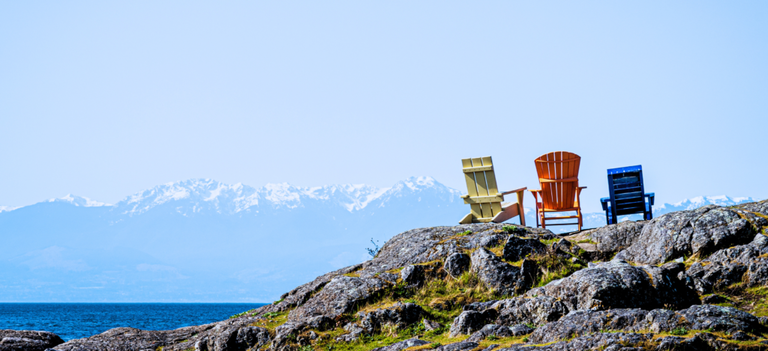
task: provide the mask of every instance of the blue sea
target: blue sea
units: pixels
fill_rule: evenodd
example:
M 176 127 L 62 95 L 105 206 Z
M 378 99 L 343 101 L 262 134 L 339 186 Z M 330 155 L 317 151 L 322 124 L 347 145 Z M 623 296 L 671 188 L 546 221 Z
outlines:
M 130 327 L 147 330 L 167 330 L 225 320 L 233 315 L 259 307 L 265 304 L 245 303 L 0 303 L 0 329 L 29 330 L 41 330 L 55 333 L 65 340 L 88 337 L 116 327 Z

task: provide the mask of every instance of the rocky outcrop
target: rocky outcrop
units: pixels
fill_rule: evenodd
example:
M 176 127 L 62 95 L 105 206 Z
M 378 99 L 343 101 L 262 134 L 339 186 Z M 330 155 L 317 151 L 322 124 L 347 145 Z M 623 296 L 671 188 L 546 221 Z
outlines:
M 752 315 L 734 308 L 705 305 L 697 305 L 677 312 L 661 309 L 649 311 L 640 309 L 615 309 L 607 311 L 581 310 L 572 312 L 555 322 L 547 324 L 536 329 L 530 338 L 533 343 L 544 343 L 556 341 L 603 331 L 616 331 L 633 332 L 650 331 L 654 333 L 668 332 L 681 328 L 685 330 L 701 330 L 720 331 L 734 333 L 738 331 L 754 333 L 762 331 L 764 327 L 760 325 L 758 319 Z
M 704 260 L 695 263 L 686 271 L 686 275 L 691 278 L 699 294 L 710 294 L 716 289 L 721 289 L 736 283 L 745 282 L 747 286 L 763 285 L 768 279 L 768 238 L 762 234 L 757 234 L 751 243 L 720 250 L 716 252 Z
M 199 332 L 214 328 L 215 325 L 200 326 L 183 328 L 172 331 L 148 331 L 124 327 L 111 329 L 105 332 L 88 338 L 71 340 L 53 348 L 55 351 L 105 350 L 124 351 L 145 350 L 149 349 L 153 350 L 170 345 L 177 345 L 183 343 Z M 212 334 L 210 338 L 228 339 L 231 334 Z M 195 343 L 191 343 L 187 342 L 186 348 L 195 348 Z M 219 344 L 220 350 L 222 345 L 227 345 L 227 340 Z M 226 328 L 221 328 L 220 332 L 226 330 Z M 208 350 L 217 350 L 215 349 L 205 349 Z
M 606 226 L 582 232 L 581 235 L 589 242 L 594 243 L 596 250 L 607 255 L 614 254 L 632 245 L 640 235 L 647 222 L 647 221 L 627 221 L 616 224 L 606 225 Z
M 328 318 L 334 319 L 345 313 L 350 312 L 356 303 L 363 302 L 372 297 L 375 293 L 384 289 L 388 284 L 383 280 L 376 278 L 364 278 L 344 276 L 340 276 L 333 279 L 319 292 L 312 297 L 305 303 L 289 313 L 288 319 L 292 321 L 299 321 L 308 319 L 313 317 L 324 316 Z
M 485 248 L 480 248 L 473 252 L 471 256 L 471 272 L 477 274 L 478 278 L 489 287 L 501 295 L 512 295 L 519 291 L 525 291 L 530 286 L 525 286 L 521 273 L 521 269 L 506 263 L 497 256 Z
M 570 276 L 550 283 L 545 286 L 531 290 L 526 293 L 526 297 L 546 296 L 559 299 L 570 311 L 584 309 L 639 308 L 650 309 L 668 306 L 686 307 L 699 302 L 698 298 L 695 292 L 677 277 L 684 267 L 680 264 L 672 263 L 661 267 L 647 266 L 636 267 L 618 259 L 613 261 L 592 265 L 588 268 L 578 271 Z
M 462 253 L 457 252 L 452 254 L 447 257 L 444 263 L 444 269 L 450 276 L 454 278 L 458 278 L 462 274 L 469 269 L 471 261 L 469 255 Z
M 395 343 L 391 345 L 386 346 L 373 349 L 373 351 L 398 351 L 406 349 L 412 347 L 420 346 L 430 344 L 430 342 L 422 340 L 415 338 L 410 339 Z
M 534 331 L 534 329 L 522 324 L 511 327 L 504 326 L 493 324 L 487 324 L 473 334 L 466 340 L 472 342 L 480 342 L 491 336 L 499 338 L 526 335 Z
M 744 209 L 733 209 L 710 205 L 693 210 L 674 212 L 657 217 L 645 224 L 641 233 L 631 245 L 617 254 L 616 258 L 646 264 L 659 264 L 686 255 L 693 255 L 706 256 L 720 249 L 735 245 L 745 244 L 752 240 L 758 229 L 755 225 L 744 217 Z M 763 211 L 765 206 L 755 205 L 748 208 Z
M 484 326 L 489 318 L 484 312 L 472 311 L 463 311 L 453 322 L 450 329 L 450 336 L 454 337 L 465 334 L 471 334 L 480 329 Z
M 403 328 L 411 324 L 419 322 L 425 313 L 423 309 L 418 305 L 413 303 L 398 303 L 391 307 L 377 310 L 361 315 L 361 327 L 369 333 L 373 333 L 380 329 L 383 324 L 392 324 L 399 328 Z
M 479 223 L 461 225 L 449 227 L 436 227 L 415 229 L 398 234 L 388 241 L 381 249 L 375 258 L 362 264 L 360 272 L 360 277 L 372 276 L 394 268 L 404 267 L 408 265 L 441 260 L 456 252 L 470 251 L 482 247 L 492 247 L 504 242 L 509 236 L 503 228 L 508 225 L 501 223 Z M 523 235 L 542 239 L 555 237 L 549 230 L 538 228 L 532 228 L 520 227 L 525 230 L 514 232 L 519 236 Z M 472 235 L 465 235 L 468 231 Z
M 543 346 L 533 346 L 525 345 L 515 346 L 508 348 L 496 349 L 500 351 L 528 351 L 532 350 L 549 351 L 564 351 L 587 350 L 634 351 L 647 350 L 653 336 L 652 334 L 630 333 L 618 332 L 620 333 L 601 333 L 592 335 L 577 337 L 568 341 L 563 341 Z M 640 346 L 634 349 L 633 345 Z
M 47 349 L 52 348 L 64 342 L 59 336 L 51 332 L 39 331 L 28 331 L 24 330 L 20 331 L 14 330 L 0 330 L 0 351 L 43 351 Z
M 419 265 L 409 265 L 401 270 L 400 275 L 401 281 L 405 283 L 409 287 L 416 287 L 422 284 L 425 278 L 425 270 L 423 266 Z
M 518 297 L 495 302 L 486 308 L 497 311 L 494 323 L 507 326 L 513 326 L 519 324 L 527 323 L 535 325 L 542 325 L 559 319 L 564 315 L 568 313 L 569 309 L 563 302 L 556 298 L 547 296 L 535 296 L 531 297 Z
M 510 236 L 504 246 L 502 256 L 506 261 L 513 262 L 521 260 L 532 254 L 542 253 L 546 250 L 546 246 L 539 239 L 524 239 L 514 236 Z

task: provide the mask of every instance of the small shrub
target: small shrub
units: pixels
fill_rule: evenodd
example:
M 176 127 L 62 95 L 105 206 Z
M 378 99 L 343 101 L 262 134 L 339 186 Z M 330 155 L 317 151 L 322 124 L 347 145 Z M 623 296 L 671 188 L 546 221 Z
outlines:
M 262 317 L 267 318 L 272 318 L 280 314 L 277 312 L 267 312 L 262 315 Z
M 302 351 L 314 351 L 314 350 L 311 345 L 305 345 L 303 346 L 302 346 L 297 350 Z
M 471 230 L 467 230 L 467 231 L 457 234 L 457 236 L 465 236 L 473 233 L 472 232 Z
M 513 234 L 519 232 L 523 232 L 526 230 L 524 229 L 513 225 L 502 226 L 502 230 L 509 234 Z
M 674 335 L 679 336 L 687 334 L 688 330 L 684 327 L 680 327 L 676 328 L 671 331 L 670 332 L 671 335 Z
M 527 336 L 523 338 L 522 341 L 526 343 L 530 340 L 529 339 Z
M 433 349 L 435 349 L 441 346 L 442 346 L 442 344 L 438 342 L 433 342 L 435 343 L 430 344 L 430 347 Z
M 284 298 L 283 300 L 282 298 L 278 300 L 273 302 L 273 306 L 274 305 L 278 304 L 284 300 Z
M 377 243 L 379 241 L 374 242 L 373 238 L 371 238 L 371 243 L 372 243 L 374 247 L 372 248 L 366 248 L 366 250 L 371 257 L 374 258 L 377 256 L 380 250 L 380 248 Z
M 486 339 L 492 341 L 498 340 L 499 338 L 495 335 L 491 335 L 486 338 Z

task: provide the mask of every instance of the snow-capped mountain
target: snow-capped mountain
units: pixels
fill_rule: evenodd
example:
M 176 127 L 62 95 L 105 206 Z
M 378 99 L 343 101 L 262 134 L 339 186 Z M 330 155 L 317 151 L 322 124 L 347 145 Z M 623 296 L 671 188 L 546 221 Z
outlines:
M 209 179 L 193 179 L 163 184 L 129 196 L 113 205 L 71 195 L 19 208 L 0 207 L 0 230 L 7 250 L 0 251 L 0 301 L 272 301 L 288 289 L 329 271 L 366 260 L 371 238 L 380 243 L 405 230 L 422 227 L 454 224 L 470 210 L 460 198 L 461 191 L 449 188 L 430 177 L 412 177 L 385 188 L 356 184 L 298 187 L 286 183 L 270 184 L 257 188 L 242 184 L 227 184 Z M 731 205 L 755 199 L 708 196 L 655 206 L 654 215 L 712 204 Z M 584 214 L 584 228 L 605 226 L 604 212 Z M 535 227 L 535 211 L 526 207 L 526 223 Z M 558 232 L 573 230 L 567 226 L 549 227 Z
M 653 207 L 654 214 L 662 214 L 676 211 L 689 210 L 712 204 L 720 206 L 731 206 L 747 202 L 753 202 L 757 200 L 751 197 L 731 197 L 724 195 L 720 195 L 716 196 L 701 196 L 688 199 L 672 204 L 667 203 L 659 205 Z
M 0 206 L 0 213 L 14 210 L 20 207 L 8 206 Z
M 349 212 L 361 211 L 374 201 L 380 207 L 391 199 L 404 197 L 426 189 L 435 190 L 449 197 L 449 202 L 461 192 L 449 188 L 429 177 L 412 177 L 387 188 L 380 188 L 363 184 L 328 185 L 317 187 L 297 187 L 287 183 L 267 184 L 259 189 L 240 183 L 230 185 L 209 179 L 195 179 L 166 183 L 129 196 L 114 205 L 109 205 L 78 196 L 68 195 L 62 198 L 52 199 L 48 202 L 65 202 L 80 206 L 111 206 L 115 212 L 132 216 L 141 214 L 164 205 L 171 205 L 180 213 L 187 215 L 209 211 L 229 215 L 245 212 L 257 212 L 261 207 L 276 209 L 293 209 L 306 206 L 308 203 L 342 207 Z
M 111 205 L 104 203 L 92 200 L 88 198 L 83 197 L 69 194 L 61 198 L 53 198 L 48 200 L 48 202 L 60 202 L 67 203 L 71 204 L 75 206 L 86 207 L 92 207 L 111 206 Z

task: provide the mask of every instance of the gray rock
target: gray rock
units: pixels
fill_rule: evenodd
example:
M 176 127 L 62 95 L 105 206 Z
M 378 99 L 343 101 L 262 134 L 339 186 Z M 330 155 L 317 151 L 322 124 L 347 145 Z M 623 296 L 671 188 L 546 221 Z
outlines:
M 198 326 L 182 328 L 166 331 L 149 331 L 126 327 L 110 329 L 102 333 L 86 338 L 72 340 L 54 347 L 58 351 L 97 351 L 106 350 L 115 351 L 154 350 L 162 346 L 166 350 L 182 350 L 194 348 L 199 345 L 197 350 L 216 351 L 229 351 L 238 346 L 238 330 L 256 319 L 240 319 Z M 246 331 L 240 336 L 244 342 L 258 340 L 258 330 L 255 337 L 245 337 L 252 331 Z
M 715 350 L 721 350 L 726 349 L 727 344 L 723 341 L 719 341 L 716 336 L 709 333 L 699 333 L 687 339 L 680 337 L 670 336 L 664 337 L 659 339 L 659 344 L 655 350 L 691 350 L 696 351 L 700 350 L 704 351 Z
M 609 311 L 603 311 L 585 310 L 573 311 L 558 321 L 546 324 L 536 329 L 530 337 L 531 342 L 536 343 L 544 343 L 562 340 L 591 333 L 601 332 L 603 330 L 618 330 L 628 332 L 637 332 L 649 326 L 646 321 L 647 311 L 639 309 L 614 309 Z
M 525 258 L 531 254 L 541 253 L 546 250 L 546 246 L 537 239 L 522 239 L 515 236 L 509 236 L 503 250 L 502 256 L 506 260 L 512 262 L 518 261 Z
M 574 247 L 574 245 L 570 241 L 561 238 L 561 239 L 554 243 L 552 245 L 550 249 L 554 251 L 554 252 L 562 257 L 570 258 L 573 255 L 578 255 L 578 247 Z
M 521 264 L 520 271 L 520 279 L 518 282 L 517 291 L 520 292 L 529 290 L 532 287 L 540 273 L 540 269 L 534 260 L 524 259 Z
M 654 333 L 668 332 L 678 328 L 684 328 L 688 330 L 705 330 L 735 332 L 740 330 L 757 332 L 763 329 L 757 318 L 747 313 L 734 308 L 705 305 L 697 305 L 678 311 L 673 311 L 658 309 L 650 311 L 639 309 L 614 309 L 605 311 L 585 310 L 574 311 L 557 321 L 549 323 L 536 329 L 530 337 L 532 343 L 546 343 L 608 330 L 615 331 L 633 332 L 650 331 Z
M 519 324 L 508 328 L 510 329 L 513 336 L 519 336 L 526 335 L 532 333 L 535 329 L 532 328 L 524 324 Z
M 583 232 L 583 236 L 594 242 L 598 251 L 607 255 L 614 254 L 623 249 L 632 245 L 640 235 L 647 221 L 627 221 L 616 224 L 613 224 Z
M 508 264 L 504 262 L 496 255 L 484 248 L 480 248 L 473 252 L 471 256 L 471 266 L 470 270 L 477 275 L 482 282 L 500 294 L 505 295 L 513 295 L 516 291 L 525 289 L 520 272 L 520 268 Z
M 494 323 L 507 326 L 529 323 L 535 325 L 542 325 L 546 323 L 558 320 L 569 311 L 566 305 L 561 301 L 555 298 L 547 296 L 537 296 L 533 297 L 518 297 L 497 301 L 487 309 L 497 311 L 497 315 Z
M 471 334 L 480 329 L 484 326 L 487 319 L 487 317 L 484 313 L 476 311 L 463 311 L 453 322 L 450 329 L 450 337 L 455 337 L 460 335 Z
M 477 331 L 471 334 L 471 335 L 466 341 L 478 343 L 484 340 L 488 337 L 493 335 L 500 338 L 513 336 L 513 335 L 509 327 L 492 324 L 487 324 Z
M 365 314 L 360 323 L 363 329 L 370 333 L 374 333 L 380 330 L 381 325 L 388 324 L 395 324 L 399 328 L 403 328 L 410 324 L 417 323 L 425 313 L 423 309 L 419 305 L 412 303 L 398 303 L 388 308 L 380 309 Z
M 444 269 L 450 276 L 454 278 L 458 278 L 462 274 L 469 269 L 471 261 L 469 255 L 462 253 L 456 253 L 449 255 L 446 259 L 444 265 Z
M 621 251 L 617 254 L 616 258 L 647 264 L 659 264 L 680 256 L 696 254 L 701 255 L 707 255 L 719 249 L 726 248 L 733 245 L 746 244 L 754 237 L 756 230 L 747 220 L 741 218 L 736 210 L 710 205 L 689 211 L 682 211 L 669 213 L 653 219 L 644 226 L 640 235 L 628 248 Z
M 373 351 L 400 351 L 412 347 L 425 345 L 430 344 L 430 342 L 422 340 L 415 338 L 410 339 L 395 343 L 391 345 L 386 346 L 373 349 Z
M 0 351 L 18 351 L 24 350 L 33 351 L 42 351 L 64 343 L 64 341 L 57 335 L 53 333 L 42 331 L 14 330 L 0 330 Z
M 440 351 L 455 351 L 472 350 L 478 347 L 479 345 L 478 343 L 468 341 L 464 341 L 441 346 L 433 350 Z
M 358 264 L 327 273 L 318 277 L 311 282 L 302 285 L 281 296 L 281 299 L 279 303 L 264 306 L 254 311 L 254 315 L 259 315 L 270 312 L 280 312 L 285 311 L 302 304 L 308 300 L 312 295 L 324 287 L 332 278 L 359 270 L 362 266 L 362 264 Z
M 382 290 L 389 285 L 382 280 L 375 278 L 363 278 L 344 276 L 339 276 L 334 278 L 306 302 L 289 313 L 288 317 L 289 321 L 301 321 L 318 316 L 323 316 L 334 319 L 345 313 L 350 312 L 355 305 L 366 301 L 370 298 L 377 292 Z
M 756 286 L 768 283 L 768 258 L 762 256 L 768 251 L 765 244 L 766 238 L 763 234 L 757 234 L 749 244 L 741 245 L 719 250 L 700 262 L 696 262 L 686 271 L 686 275 L 691 278 L 697 291 L 701 294 L 708 294 L 717 289 L 721 289 L 736 283 L 745 282 L 747 286 Z
M 758 318 L 748 313 L 732 307 L 725 307 L 709 305 L 697 305 L 677 312 L 681 315 L 691 324 L 688 329 L 695 330 L 706 330 L 710 329 L 714 331 L 727 331 L 732 333 L 738 331 L 749 331 L 747 332 L 759 331 L 763 329 Z
M 336 338 L 336 341 L 345 342 L 352 342 L 357 340 L 361 334 L 365 332 L 364 328 L 358 324 L 352 323 L 348 323 L 342 328 L 349 333 L 343 334 Z
M 453 253 L 471 250 L 493 244 L 502 235 L 503 227 L 509 224 L 497 223 L 479 223 L 445 227 L 435 227 L 415 229 L 398 234 L 384 244 L 376 258 L 363 263 L 359 274 L 363 279 L 371 274 L 382 273 L 388 270 L 413 264 L 424 263 L 444 259 Z M 549 230 L 538 228 L 530 228 L 524 227 L 526 236 L 535 237 L 548 237 L 553 235 Z M 470 230 L 471 234 L 460 236 L 456 235 Z
M 529 351 L 533 350 L 546 351 L 565 351 L 588 350 L 619 350 L 623 351 L 636 350 L 646 350 L 642 345 L 646 345 L 652 338 L 652 334 L 629 333 L 619 332 L 617 333 L 601 333 L 577 337 L 571 340 L 558 342 L 548 345 L 541 346 L 523 345 L 518 346 L 516 345 L 509 348 L 499 349 L 499 351 Z M 641 347 L 634 348 L 630 345 L 637 345 Z
M 407 286 L 412 287 L 420 286 L 423 282 L 425 278 L 425 271 L 423 266 L 417 265 L 409 265 L 402 269 L 400 273 L 400 277 L 403 282 L 407 284 Z
M 438 323 L 425 318 L 422 322 L 426 331 L 431 331 L 440 328 L 440 324 Z
M 686 307 L 699 302 L 696 293 L 677 278 L 677 273 L 681 269 L 680 265 L 656 267 L 650 266 L 636 267 L 617 259 L 578 271 L 568 277 L 551 282 L 545 286 L 528 291 L 524 296 L 547 296 L 556 298 L 562 301 L 569 311 L 585 309 L 640 308 L 649 309 L 667 306 Z
M 237 330 L 236 339 L 236 344 L 241 348 L 250 348 L 257 349 L 264 345 L 270 344 L 271 338 L 268 330 L 264 328 L 251 326 L 247 326 Z
M 731 337 L 731 339 L 739 341 L 745 341 L 754 340 L 756 339 L 752 337 L 742 331 L 736 331 Z

